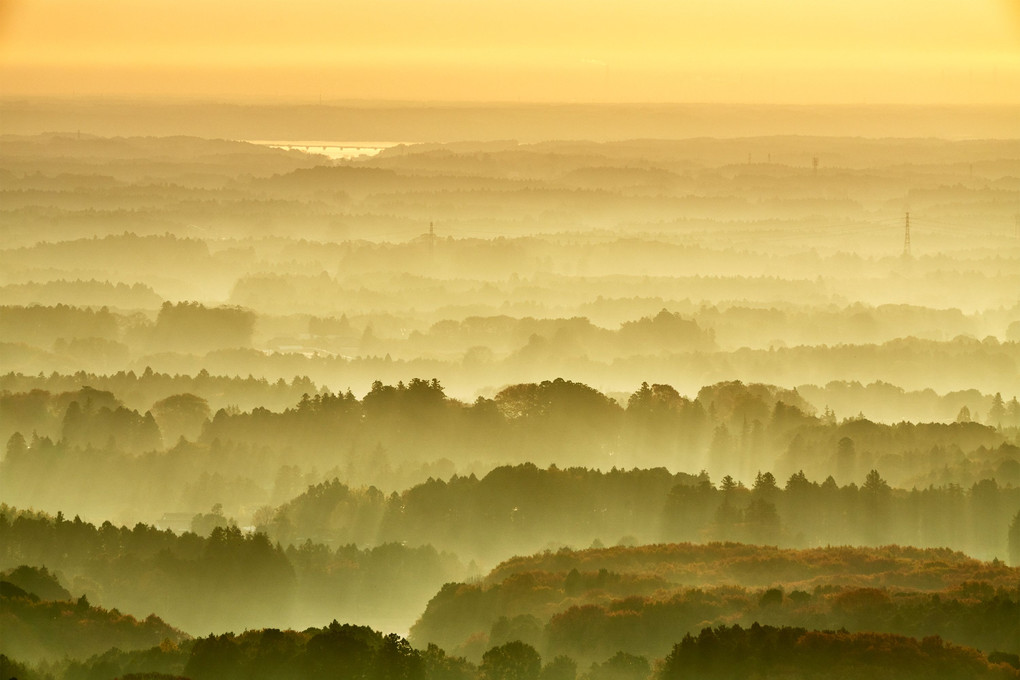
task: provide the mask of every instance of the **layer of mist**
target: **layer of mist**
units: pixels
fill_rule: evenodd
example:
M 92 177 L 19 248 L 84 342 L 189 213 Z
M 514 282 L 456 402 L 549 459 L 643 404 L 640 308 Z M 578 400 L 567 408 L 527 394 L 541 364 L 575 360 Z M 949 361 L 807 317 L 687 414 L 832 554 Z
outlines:
M 752 677 L 1020 678 L 1020 144 L 1015 110 L 1002 108 L 611 106 L 332 104 L 304 107 L 251 103 L 2 100 L 0 160 L 0 674 L 31 680 L 357 677 L 366 680 L 662 680 Z M 370 147 L 373 153 L 317 153 L 297 140 Z

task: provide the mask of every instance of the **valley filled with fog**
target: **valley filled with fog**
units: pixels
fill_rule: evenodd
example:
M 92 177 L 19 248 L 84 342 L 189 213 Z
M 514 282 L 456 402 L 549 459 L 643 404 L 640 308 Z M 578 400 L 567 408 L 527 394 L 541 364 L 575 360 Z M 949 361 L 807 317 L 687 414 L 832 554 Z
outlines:
M 772 111 L 770 133 L 746 135 L 731 109 L 695 120 L 691 135 L 617 135 L 611 109 L 576 117 L 579 135 L 564 134 L 563 111 L 518 118 L 521 142 L 502 138 L 491 118 L 455 110 L 446 126 L 398 111 L 380 121 L 353 106 L 342 143 L 295 125 L 290 139 L 314 139 L 325 154 L 287 144 L 277 111 L 232 134 L 9 133 L 0 136 L 0 552 L 4 673 L 30 679 L 144 677 L 328 677 L 341 657 L 357 678 L 536 680 L 538 672 L 501 675 L 500 664 L 539 664 L 542 680 L 605 680 L 761 677 L 865 677 L 1018 677 L 1020 656 L 1020 140 L 885 134 L 866 115 L 852 137 L 822 115 L 793 135 Z M 223 121 L 210 115 L 178 126 L 224 130 Z M 8 104 L 14 127 L 27 127 L 26 107 Z

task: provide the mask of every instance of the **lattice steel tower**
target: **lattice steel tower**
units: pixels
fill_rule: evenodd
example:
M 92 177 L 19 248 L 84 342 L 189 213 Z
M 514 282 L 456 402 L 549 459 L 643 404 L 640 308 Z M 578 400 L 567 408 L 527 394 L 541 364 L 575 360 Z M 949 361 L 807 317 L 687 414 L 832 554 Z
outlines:
M 905 218 L 905 228 L 903 252 L 903 257 L 907 258 L 911 257 L 910 221 L 910 213 L 906 211 Z

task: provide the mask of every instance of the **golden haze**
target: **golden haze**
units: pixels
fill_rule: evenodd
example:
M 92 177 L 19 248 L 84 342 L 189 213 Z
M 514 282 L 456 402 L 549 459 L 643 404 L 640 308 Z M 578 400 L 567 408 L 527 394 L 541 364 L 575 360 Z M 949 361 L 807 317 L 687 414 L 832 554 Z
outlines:
M 166 2 L 40 0 L 0 4 L 0 88 L 7 95 L 132 95 L 289 97 L 339 99 L 590 101 L 723 101 L 815 103 L 1020 103 L 1020 11 L 1015 0 L 880 3 L 875 0 L 847 3 L 782 0 L 767 3 L 725 0 L 678 3 L 659 1 L 467 2 L 463 0 L 332 2 L 308 0 L 284 4 L 266 1 Z

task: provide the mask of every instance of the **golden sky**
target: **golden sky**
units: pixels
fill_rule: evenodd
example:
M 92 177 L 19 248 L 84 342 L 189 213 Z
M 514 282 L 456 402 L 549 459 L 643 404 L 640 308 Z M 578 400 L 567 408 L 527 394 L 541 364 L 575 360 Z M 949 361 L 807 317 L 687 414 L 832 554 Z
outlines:
M 0 90 L 5 95 L 169 95 L 318 100 L 367 99 L 464 101 L 601 101 L 815 103 L 1020 103 L 1020 0 L 227 0 L 0 0 Z

